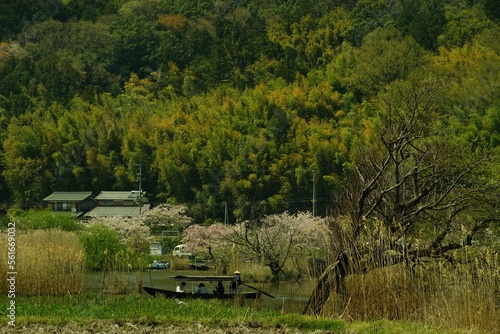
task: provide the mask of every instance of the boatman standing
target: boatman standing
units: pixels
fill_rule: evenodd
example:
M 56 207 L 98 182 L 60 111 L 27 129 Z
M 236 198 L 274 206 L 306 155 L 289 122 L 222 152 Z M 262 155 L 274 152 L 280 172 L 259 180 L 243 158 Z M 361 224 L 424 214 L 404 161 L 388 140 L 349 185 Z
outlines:
M 231 294 L 235 294 L 237 290 L 237 287 L 242 284 L 241 280 L 240 273 L 239 271 L 236 271 L 233 273 L 233 277 L 230 282 L 229 293 Z

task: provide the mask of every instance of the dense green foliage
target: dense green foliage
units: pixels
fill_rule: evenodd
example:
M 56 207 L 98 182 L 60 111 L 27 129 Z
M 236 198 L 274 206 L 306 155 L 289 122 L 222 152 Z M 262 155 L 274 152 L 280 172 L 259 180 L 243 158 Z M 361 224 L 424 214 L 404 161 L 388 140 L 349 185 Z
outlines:
M 66 231 L 80 231 L 84 229 L 84 227 L 81 223 L 77 221 L 76 217 L 70 213 L 64 212 L 38 211 L 24 211 L 18 210 L 11 213 L 10 218 L 16 223 L 16 227 L 22 230 L 41 230 L 56 229 Z
M 84 232 L 79 237 L 85 249 L 86 255 L 86 268 L 93 270 L 105 270 L 111 267 L 118 268 L 121 261 L 121 254 L 126 251 L 126 247 L 121 243 L 119 235 L 116 231 L 108 227 L 101 225 L 93 225 Z
M 323 214 L 334 199 L 332 194 L 352 170 L 352 154 L 370 141 L 371 131 L 382 121 L 375 111 L 393 83 L 412 80 L 416 77 L 432 77 L 441 83 L 437 106 L 430 111 L 428 132 L 442 136 L 457 146 L 469 143 L 495 157 L 500 143 L 500 13 L 494 0 L 396 1 L 373 0 L 333 1 L 200 1 L 132 0 L 110 1 L 53 0 L 49 1 L 4 1 L 0 6 L 0 126 L 2 175 L 0 186 L 4 206 L 37 207 L 51 191 L 126 190 L 136 188 L 137 163 L 142 165 L 143 187 L 153 202 L 188 203 L 197 222 L 223 220 L 226 203 L 232 221 L 247 218 L 258 211 L 267 213 L 312 210 L 313 185 L 317 195 L 318 212 Z

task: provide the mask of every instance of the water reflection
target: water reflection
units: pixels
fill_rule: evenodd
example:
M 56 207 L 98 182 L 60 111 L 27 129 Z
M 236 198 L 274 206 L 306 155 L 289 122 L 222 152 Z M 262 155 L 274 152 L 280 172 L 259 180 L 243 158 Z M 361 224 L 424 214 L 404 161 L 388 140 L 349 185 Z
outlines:
M 243 282 L 276 297 L 275 299 L 263 296 L 264 305 L 268 306 L 288 312 L 301 312 L 311 293 L 314 288 L 316 283 L 316 279 L 305 279 L 298 282 L 285 282 L 263 283 Z M 175 290 L 177 284 L 171 277 L 182 275 L 198 275 L 202 276 L 215 274 L 209 271 L 177 270 L 148 270 L 140 274 L 130 273 L 127 278 L 128 279 L 129 291 L 136 291 L 138 286 L 149 286 L 164 289 Z M 89 272 L 86 276 L 85 291 L 90 292 L 99 293 L 103 292 L 103 287 L 110 274 L 105 272 Z M 253 291 L 252 289 L 242 286 L 243 291 Z M 197 282 L 195 287 L 188 286 L 188 289 L 195 289 L 198 283 Z M 149 295 L 142 293 L 146 299 Z M 207 288 L 210 292 L 212 287 Z

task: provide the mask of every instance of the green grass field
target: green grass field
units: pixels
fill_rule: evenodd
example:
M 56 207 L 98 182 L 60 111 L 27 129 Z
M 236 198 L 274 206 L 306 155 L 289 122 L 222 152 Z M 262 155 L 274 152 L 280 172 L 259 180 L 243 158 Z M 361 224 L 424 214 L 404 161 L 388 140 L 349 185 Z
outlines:
M 276 328 L 280 329 L 289 328 L 303 332 L 332 333 L 436 333 L 448 334 L 465 332 L 456 330 L 433 328 L 417 323 L 387 321 L 383 320 L 372 322 L 356 322 L 350 323 L 340 319 L 308 317 L 297 314 L 282 314 L 274 310 L 257 307 L 251 303 L 243 305 L 236 305 L 232 302 L 225 302 L 217 300 L 185 300 L 185 304 L 180 304 L 174 300 L 159 298 L 150 298 L 138 295 L 110 296 L 95 294 L 86 294 L 77 296 L 45 297 L 21 297 L 16 299 L 16 326 L 40 323 L 55 326 L 63 326 L 69 322 L 83 325 L 90 324 L 96 321 L 105 320 L 120 324 L 125 322 L 135 324 L 146 324 L 150 326 L 177 326 L 181 327 L 196 322 L 213 329 L 229 328 L 239 324 L 246 326 L 251 325 L 260 328 Z M 0 327 L 5 328 L 9 327 L 7 307 L 1 307 L 0 312 Z M 0 299 L 0 305 L 8 305 L 8 298 L 3 295 Z

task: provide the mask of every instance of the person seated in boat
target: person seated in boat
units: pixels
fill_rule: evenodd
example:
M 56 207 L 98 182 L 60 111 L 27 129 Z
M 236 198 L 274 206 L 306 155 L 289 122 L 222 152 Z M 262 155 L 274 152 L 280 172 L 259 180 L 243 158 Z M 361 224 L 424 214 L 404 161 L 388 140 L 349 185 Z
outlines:
M 184 289 L 186 285 L 186 283 L 185 282 L 181 282 L 181 283 L 178 287 L 177 285 L 176 292 L 181 292 L 181 293 L 185 292 Z
M 206 288 L 204 283 L 200 283 L 198 286 L 197 291 L 196 290 L 195 294 L 206 294 L 207 292 Z
M 230 294 L 235 294 L 237 290 L 237 287 L 242 284 L 241 280 L 240 273 L 239 271 L 235 271 L 233 274 L 233 278 L 231 279 L 230 284 L 229 290 Z
M 225 291 L 222 281 L 219 281 L 217 285 L 213 291 L 213 294 L 216 295 L 223 295 Z

